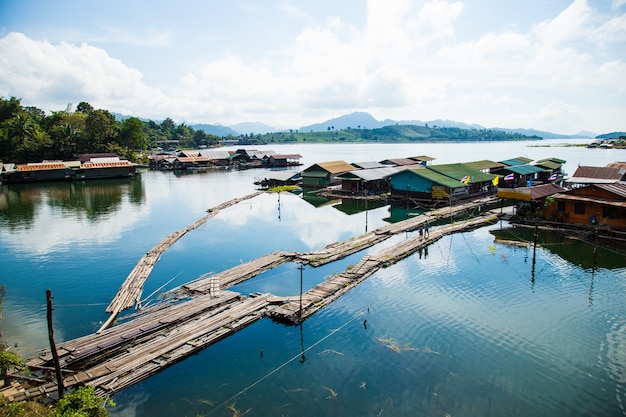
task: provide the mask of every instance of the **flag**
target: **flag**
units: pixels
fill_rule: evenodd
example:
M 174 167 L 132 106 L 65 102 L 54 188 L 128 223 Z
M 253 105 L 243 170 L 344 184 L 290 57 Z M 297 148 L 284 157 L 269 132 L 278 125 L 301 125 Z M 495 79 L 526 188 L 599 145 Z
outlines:
M 496 186 L 499 184 L 499 176 L 496 175 L 493 179 L 492 182 L 493 185 Z
M 464 178 L 460 181 L 463 182 L 464 184 L 468 184 L 470 182 L 471 178 L 471 176 L 467 175 L 469 176 L 462 177 Z
M 504 177 L 505 182 L 506 181 L 510 181 L 514 180 L 514 174 L 512 173 L 509 174 Z
M 528 182 L 528 186 L 531 187 L 532 187 L 532 177 L 531 177 Z
M 558 175 L 556 173 L 552 175 L 551 175 L 548 180 L 551 181 L 557 180 L 558 179 Z

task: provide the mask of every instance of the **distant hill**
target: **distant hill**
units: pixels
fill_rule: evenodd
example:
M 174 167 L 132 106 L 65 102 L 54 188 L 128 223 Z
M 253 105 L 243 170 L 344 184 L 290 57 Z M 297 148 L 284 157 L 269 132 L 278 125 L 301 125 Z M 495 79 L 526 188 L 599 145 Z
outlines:
M 234 125 L 228 126 L 232 129 L 240 134 L 252 134 L 250 133 L 259 134 L 263 134 L 267 133 L 276 132 L 277 130 L 276 128 L 260 122 L 243 122 Z
M 455 141 L 459 142 L 468 141 L 501 141 L 541 139 L 537 136 L 528 136 L 518 133 L 508 131 L 485 129 L 466 129 L 455 127 L 434 127 L 396 124 L 372 129 L 349 128 L 336 130 L 314 131 L 296 130 L 298 131 L 268 133 L 258 139 L 266 143 L 391 143 L 434 142 Z
M 618 138 L 622 136 L 626 136 L 626 132 L 610 132 L 612 133 L 607 133 L 599 135 L 596 136 L 597 139 L 609 139 Z
M 210 134 L 222 137 L 230 136 L 238 136 L 239 134 L 238 132 L 229 127 L 225 126 L 209 124 L 192 124 L 194 125 L 189 125 L 192 129 L 197 130 L 203 130 L 206 134 Z
M 320 132 L 334 130 L 340 130 L 349 128 L 358 129 L 372 129 L 385 126 L 385 123 L 377 121 L 373 116 L 366 112 L 355 112 L 350 114 L 331 119 L 324 122 L 301 127 L 299 130 L 302 132 Z
M 526 129 L 520 128 L 514 129 L 494 128 L 518 133 L 531 136 L 534 135 L 543 137 L 545 139 L 560 139 L 575 138 L 586 139 L 593 138 L 593 133 L 589 132 L 580 132 L 577 134 L 571 135 L 557 134 L 552 132 L 542 131 L 534 129 Z

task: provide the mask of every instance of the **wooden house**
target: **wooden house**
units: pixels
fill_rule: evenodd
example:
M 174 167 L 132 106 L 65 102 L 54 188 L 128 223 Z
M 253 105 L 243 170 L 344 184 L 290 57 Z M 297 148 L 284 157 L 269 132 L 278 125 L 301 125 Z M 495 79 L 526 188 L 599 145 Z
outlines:
M 420 155 L 422 156 L 417 156 L 409 157 L 408 159 L 415 161 L 415 163 L 420 164 L 418 165 L 426 166 L 432 163 L 436 158 L 424 155 Z
M 469 185 L 445 175 L 439 173 L 430 169 L 421 167 L 419 168 L 411 168 L 399 170 L 387 177 L 389 182 L 392 199 L 414 200 L 429 201 L 463 197 L 468 195 Z
M 467 185 L 467 191 L 468 197 L 484 194 L 490 194 L 495 193 L 496 188 L 495 175 L 485 173 L 466 164 L 460 163 L 455 163 L 449 164 L 432 165 L 426 168 L 451 178 Z
M 536 178 L 537 173 L 543 172 L 542 168 L 524 163 L 526 164 L 514 165 L 508 165 L 502 168 L 494 170 L 491 172 L 503 177 L 499 184 L 499 188 L 514 188 L 519 187 L 532 186 L 532 183 Z
M 542 171 L 538 172 L 536 176 L 537 181 L 544 182 L 552 182 L 559 181 L 563 179 L 563 174 L 562 167 L 567 161 L 554 157 L 542 159 L 535 162 L 533 165 L 542 169 Z
M 292 166 L 297 166 L 301 165 L 300 160 L 303 156 L 299 154 L 272 154 L 264 157 L 263 162 L 264 166 L 274 168 L 280 168 Z
M 570 189 L 554 195 L 555 203 L 543 209 L 545 218 L 556 218 L 565 223 L 580 225 L 597 225 L 626 230 L 626 184 L 621 183 L 613 184 L 596 184 Z
M 301 172 L 302 180 L 302 186 L 309 188 L 320 188 L 338 184 L 342 181 L 338 177 L 339 175 L 356 169 L 354 166 L 344 161 L 338 160 L 336 161 L 331 161 L 314 164 Z
M 300 172 L 284 170 L 278 170 L 276 171 L 270 171 L 265 173 L 263 177 L 261 177 L 255 181 L 255 184 L 263 188 L 270 188 L 279 186 L 294 185 L 298 185 L 302 178 Z
M 565 182 L 576 185 L 603 184 L 613 184 L 626 181 L 626 168 L 620 168 L 608 166 L 606 167 L 582 166 L 578 166 L 574 174 L 569 178 Z
M 341 180 L 341 192 L 349 194 L 381 194 L 389 192 L 389 185 L 387 181 L 387 176 L 391 175 L 398 171 L 397 167 L 388 167 L 354 170 L 338 175 L 337 178 Z

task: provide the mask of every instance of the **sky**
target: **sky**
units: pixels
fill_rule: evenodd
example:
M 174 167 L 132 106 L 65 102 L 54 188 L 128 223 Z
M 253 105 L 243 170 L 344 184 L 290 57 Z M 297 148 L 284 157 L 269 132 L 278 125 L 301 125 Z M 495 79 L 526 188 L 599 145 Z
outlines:
M 295 129 L 357 111 L 369 112 L 376 120 L 451 120 L 493 128 L 530 128 L 562 134 L 574 134 L 584 130 L 599 134 L 626 130 L 626 0 L 429 0 L 190 0 L 166 1 L 114 0 L 94 2 L 82 0 L 0 0 L 0 97 L 19 97 L 23 106 L 35 106 L 47 112 L 63 110 L 84 101 L 99 109 L 154 120 L 173 119 L 176 123 L 232 125 L 243 122 L 261 122 L 278 129 Z

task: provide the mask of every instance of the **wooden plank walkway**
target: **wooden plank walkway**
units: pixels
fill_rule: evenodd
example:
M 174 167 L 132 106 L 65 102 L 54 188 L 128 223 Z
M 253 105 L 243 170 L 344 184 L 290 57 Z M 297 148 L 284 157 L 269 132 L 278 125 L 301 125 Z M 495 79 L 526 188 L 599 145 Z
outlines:
M 303 294 L 301 309 L 299 296 L 279 297 L 269 294 L 252 294 L 249 298 L 226 289 L 229 287 L 289 261 L 311 264 L 313 267 L 342 258 L 397 234 L 416 230 L 426 224 L 473 211 L 480 205 L 489 202 L 481 201 L 456 207 L 441 209 L 382 228 L 350 240 L 329 245 L 315 252 L 303 253 L 277 251 L 234 267 L 221 273 L 204 276 L 183 286 L 179 290 L 167 293 L 168 301 L 143 310 L 130 320 L 109 328 L 101 328 L 99 332 L 61 343 L 57 346 L 64 377 L 64 384 L 68 387 L 84 384 L 94 386 L 100 395 L 111 395 L 154 374 L 265 316 L 284 322 L 296 323 L 310 316 L 354 287 L 379 269 L 401 260 L 445 235 L 481 226 L 498 218 L 492 213 L 473 220 L 431 227 L 427 238 L 416 236 L 396 244 L 373 255 L 367 255 L 354 267 L 333 276 Z M 10 400 L 16 401 L 54 394 L 57 390 L 55 382 L 45 382 L 38 385 L 13 386 L 1 389 L 1 393 Z M 33 370 L 42 370 L 52 374 L 52 356 L 47 348 L 26 363 Z
M 114 298 L 106 309 L 106 312 L 111 314 L 109 318 L 101 327 L 98 331 L 99 332 L 110 326 L 120 312 L 128 308 L 132 307 L 140 302 L 145 282 L 163 253 L 187 233 L 199 227 L 222 210 L 241 202 L 255 197 L 263 193 L 259 191 L 240 198 L 236 198 L 223 203 L 207 210 L 207 214 L 186 228 L 177 231 L 171 234 L 144 255 L 139 261 L 124 281 Z
M 427 237 L 415 236 L 407 240 L 400 242 L 373 255 L 367 255 L 355 266 L 331 277 L 302 294 L 302 304 L 299 296 L 285 297 L 282 304 L 277 304 L 269 306 L 266 314 L 277 321 L 291 323 L 297 323 L 307 318 L 349 291 L 378 270 L 395 263 L 411 255 L 420 249 L 431 244 L 446 235 L 462 231 L 470 230 L 497 221 L 498 217 L 492 213 L 470 220 L 439 227 L 430 231 Z

